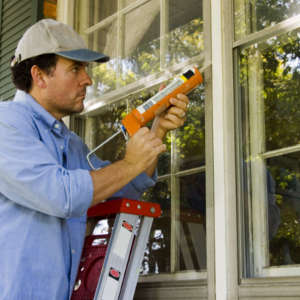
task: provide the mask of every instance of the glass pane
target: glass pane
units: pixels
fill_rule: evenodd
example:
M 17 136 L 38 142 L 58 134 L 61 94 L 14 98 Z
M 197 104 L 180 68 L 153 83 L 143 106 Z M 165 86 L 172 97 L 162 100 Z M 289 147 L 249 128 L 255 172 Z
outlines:
M 249 98 L 249 103 L 245 107 L 251 115 L 250 122 L 256 132 L 253 134 L 252 143 L 261 144 L 261 152 L 278 149 L 295 145 L 300 143 L 300 112 L 299 108 L 300 94 L 300 53 L 299 49 L 300 35 L 298 31 L 293 32 L 273 38 L 251 47 L 243 51 L 240 60 L 240 79 L 242 87 L 241 90 L 242 97 Z M 252 148 L 257 146 L 251 145 Z
M 204 49 L 203 22 L 203 18 L 202 1 L 198 0 L 184 0 L 186 1 L 169 0 L 169 25 L 168 23 L 169 33 L 167 40 L 168 50 L 165 57 L 167 64 L 179 63 L 189 58 L 200 54 Z
M 90 63 L 89 73 L 93 81 L 93 85 L 88 88 L 86 101 L 99 100 L 100 96 L 112 90 L 116 89 L 117 85 L 117 66 L 118 62 L 116 50 L 116 21 L 105 28 L 100 30 L 98 30 L 88 36 L 88 44 L 91 49 L 98 51 L 107 55 L 110 57 L 110 61 L 107 63 Z
M 300 0 L 273 0 L 269 1 L 263 0 L 234 0 L 235 28 L 235 39 L 237 40 L 242 38 L 249 34 L 250 34 L 276 24 L 300 13 Z
M 180 270 L 201 270 L 206 269 L 206 222 L 205 215 L 206 211 L 205 184 L 205 173 L 198 173 L 180 178 L 180 237 L 179 241 L 180 249 Z
M 300 143 L 299 100 L 300 69 L 299 60 L 300 55 L 299 48 L 299 34 L 296 30 L 251 46 L 242 51 L 240 58 L 240 89 L 242 113 L 241 118 L 243 137 L 242 147 L 245 160 L 244 164 L 245 168 L 242 179 L 244 184 L 244 195 L 250 199 L 246 205 L 245 218 L 247 223 L 250 218 L 246 218 L 252 214 L 252 220 L 257 217 L 258 211 L 251 211 L 252 207 L 261 207 L 266 204 L 266 214 L 268 222 L 267 240 L 269 247 L 269 257 L 271 266 L 299 263 L 299 259 L 294 251 L 299 251 L 298 246 L 299 241 L 298 228 L 299 215 L 297 206 L 299 169 L 298 161 L 299 157 L 298 153 L 285 154 L 285 147 L 291 147 Z M 254 227 L 254 239 L 265 232 L 263 226 L 264 222 L 262 218 L 261 223 L 252 224 L 250 219 L 249 228 Z M 267 159 L 265 167 L 262 155 L 270 151 L 281 156 Z M 267 253 L 262 251 L 258 256 L 263 256 Z
M 143 77 L 156 72 L 159 71 L 160 53 L 160 43 L 159 39 L 160 29 L 160 4 L 159 0 L 151 0 L 126 14 L 124 18 L 125 31 L 124 48 L 124 57 L 121 63 L 121 77 L 120 84 L 125 85 Z
M 146 192 L 143 196 L 143 200 L 152 202 L 159 203 L 162 209 L 163 213 L 161 217 L 154 219 L 150 235 L 148 246 L 146 250 L 141 272 L 143 275 L 152 274 L 166 273 L 170 272 L 170 252 L 171 230 L 171 215 L 170 211 L 171 207 L 171 198 L 170 185 L 169 181 L 163 181 L 161 182 L 157 182 L 155 186 L 151 189 Z
M 176 131 L 176 155 L 178 159 L 179 165 L 180 170 L 184 170 L 201 166 L 205 165 L 205 103 L 204 86 L 202 85 L 189 94 L 190 102 L 186 121 L 184 127 Z
M 118 4 L 118 0 L 109 0 L 111 1 L 103 0 L 90 0 L 88 1 L 89 5 L 88 15 L 89 21 L 89 26 L 91 26 L 100 22 L 101 21 L 117 12 Z M 85 7 L 87 4 L 85 0 L 80 0 L 85 2 Z
M 269 227 L 269 238 L 270 266 L 294 264 L 300 264 L 300 162 L 300 153 L 298 152 L 274 158 L 272 158 L 267 160 L 267 166 L 269 170 L 268 182 L 268 205 Z
M 137 0 L 124 0 L 124 6 L 127 6 L 135 2 L 137 2 Z
M 100 144 L 115 133 L 118 129 L 118 125 L 122 118 L 126 112 L 126 103 L 123 101 L 117 104 L 113 104 L 105 107 L 101 113 L 96 117 L 92 118 L 93 125 L 92 132 L 92 136 L 94 147 Z M 124 154 L 126 142 L 123 135 L 121 133 L 97 151 L 96 154 L 100 159 L 104 160 L 108 160 L 112 162 L 122 159 Z

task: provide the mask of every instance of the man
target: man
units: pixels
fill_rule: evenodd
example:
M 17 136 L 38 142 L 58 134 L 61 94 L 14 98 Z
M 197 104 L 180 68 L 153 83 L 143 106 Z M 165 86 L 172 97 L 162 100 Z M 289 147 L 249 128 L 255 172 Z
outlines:
M 162 140 L 167 131 L 177 128 L 183 124 L 189 98 L 183 95 L 179 95 L 171 100 L 172 106 L 166 113 L 156 118 L 151 129 L 142 128 L 129 140 L 123 160 L 111 164 L 93 157 L 93 165 L 97 166 L 99 170 L 91 170 L 86 159 L 88 149 L 78 136 L 68 130 L 61 120 L 65 116 L 82 111 L 87 86 L 93 84 L 85 69 L 90 61 L 104 62 L 108 60 L 107 56 L 87 49 L 81 37 L 68 26 L 56 21 L 46 19 L 37 23 L 27 30 L 19 42 L 12 63 L 13 80 L 18 90 L 13 101 L 1 103 L 0 108 L 0 248 L 0 300 L 64 300 L 70 297 L 78 268 L 85 231 L 87 209 L 92 205 L 96 204 L 112 196 L 124 196 L 130 198 L 138 198 L 143 191 L 154 184 L 153 174 L 156 166 L 158 155 L 166 149 Z

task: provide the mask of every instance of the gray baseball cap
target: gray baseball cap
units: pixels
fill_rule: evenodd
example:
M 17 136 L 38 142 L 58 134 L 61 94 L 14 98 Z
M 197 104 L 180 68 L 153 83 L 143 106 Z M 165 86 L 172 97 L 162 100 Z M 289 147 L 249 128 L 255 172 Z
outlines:
M 44 19 L 29 27 L 20 40 L 18 44 L 11 64 L 12 66 L 25 60 L 34 57 L 44 54 L 50 54 L 52 53 L 72 60 L 84 62 L 108 62 L 109 57 L 101 53 L 87 49 L 83 38 L 69 26 L 63 23 L 50 19 Z

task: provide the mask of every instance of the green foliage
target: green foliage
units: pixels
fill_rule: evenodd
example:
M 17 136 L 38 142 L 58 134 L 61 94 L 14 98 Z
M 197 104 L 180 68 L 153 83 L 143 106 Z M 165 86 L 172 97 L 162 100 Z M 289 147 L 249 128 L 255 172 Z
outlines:
M 300 13 L 300 0 L 234 0 L 235 8 L 235 31 L 237 39 L 247 35 L 247 34 L 255 32 L 276 24 Z

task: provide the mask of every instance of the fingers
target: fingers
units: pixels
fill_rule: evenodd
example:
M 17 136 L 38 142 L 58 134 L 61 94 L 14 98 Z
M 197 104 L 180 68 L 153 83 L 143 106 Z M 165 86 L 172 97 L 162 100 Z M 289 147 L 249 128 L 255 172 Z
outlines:
M 164 118 L 170 121 L 179 126 L 183 125 L 186 118 L 186 113 L 188 108 L 189 100 L 187 96 L 183 94 L 178 94 L 176 98 L 172 98 L 171 97 L 170 102 L 173 106 L 168 110 Z
M 171 104 L 180 108 L 181 108 L 186 111 L 189 103 L 189 99 L 186 95 L 182 94 L 178 94 L 176 98 L 171 98 L 170 101 Z
M 162 140 L 157 137 L 154 132 L 150 131 L 148 127 L 142 127 L 133 135 L 130 141 L 134 146 L 134 147 L 139 149 L 145 153 L 145 154 L 148 153 L 152 152 L 156 155 L 161 153 L 162 152 L 166 151 L 166 147 L 162 142 Z
M 155 154 L 155 155 L 159 155 L 161 153 L 166 151 L 166 145 L 164 144 L 163 143 L 161 139 L 157 138 L 157 137 L 154 132 L 150 131 L 147 127 L 143 132 L 145 132 L 143 136 L 141 137 L 141 141 L 146 149 L 147 146 L 150 152 L 156 153 Z
M 172 113 L 167 113 L 165 116 L 165 120 L 169 120 L 173 125 L 172 129 L 173 128 L 176 128 L 181 126 L 185 124 L 186 119 L 183 115 L 182 117 Z
M 172 114 L 178 117 L 179 118 L 184 118 L 186 115 L 186 111 L 188 110 L 181 108 L 180 108 L 173 106 L 175 107 L 171 107 L 167 112 L 167 114 Z
M 144 170 L 150 166 L 157 158 L 161 153 L 166 151 L 166 145 L 163 144 L 161 139 L 157 138 L 155 134 L 147 128 L 141 128 L 132 136 L 127 144 L 125 156 L 124 160 L 131 165 L 141 170 Z

